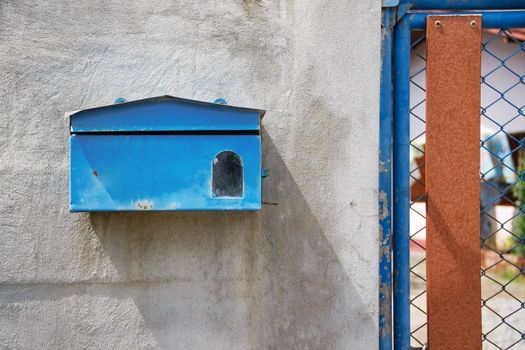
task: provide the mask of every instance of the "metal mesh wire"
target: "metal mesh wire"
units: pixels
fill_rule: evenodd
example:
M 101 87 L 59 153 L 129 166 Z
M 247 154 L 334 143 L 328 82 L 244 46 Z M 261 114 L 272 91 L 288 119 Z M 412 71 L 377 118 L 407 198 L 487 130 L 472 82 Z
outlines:
M 480 113 L 482 128 L 480 135 L 480 146 L 482 151 L 480 182 L 481 238 L 482 264 L 481 269 L 482 291 L 482 336 L 484 349 L 525 349 L 525 215 L 525 204 L 520 201 L 520 185 L 525 196 L 525 165 L 522 159 L 525 153 L 525 43 L 513 37 L 512 30 L 491 32 L 484 32 L 482 44 L 481 107 Z M 410 260 L 411 284 L 411 332 L 412 346 L 423 346 L 427 341 L 425 241 L 426 234 L 424 177 L 426 76 L 426 50 L 424 32 L 415 32 L 412 40 L 410 90 L 411 166 L 411 199 L 410 222 L 411 252 Z

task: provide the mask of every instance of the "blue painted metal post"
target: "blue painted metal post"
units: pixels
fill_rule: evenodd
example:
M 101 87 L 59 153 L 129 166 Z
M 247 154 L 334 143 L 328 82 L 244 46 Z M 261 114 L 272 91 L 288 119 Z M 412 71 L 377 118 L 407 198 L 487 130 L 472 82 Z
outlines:
M 379 304 L 379 350 L 392 350 L 392 291 L 391 238 L 391 214 L 392 148 L 393 107 L 392 68 L 393 25 L 395 17 L 395 9 L 385 8 L 383 12 L 382 62 L 380 104 L 380 138 L 379 169 L 379 196 L 380 240 L 380 260 L 379 269 L 380 281 Z
M 489 12 L 482 12 L 479 11 L 475 12 L 446 13 L 451 15 L 468 14 L 483 14 L 483 28 L 493 28 L 497 29 L 504 28 L 520 28 L 525 26 L 525 11 L 509 11 L 505 12 L 501 11 Z M 405 20 L 409 23 L 411 29 L 425 29 L 426 25 L 427 16 L 433 13 L 416 13 L 405 16 Z
M 409 5 L 410 9 L 425 10 L 469 10 L 480 9 L 484 10 L 507 9 L 525 9 L 525 4 L 523 0 L 503 0 L 498 1 L 492 0 L 446 0 L 448 1 L 440 0 L 410 0 Z
M 410 30 L 409 24 L 404 18 L 395 26 L 394 69 L 394 164 L 393 170 L 394 196 L 393 254 L 394 276 L 394 349 L 399 350 L 410 350 L 410 303 L 409 294 L 410 290 L 409 271 L 409 212 L 410 208 L 409 163 L 409 116 Z

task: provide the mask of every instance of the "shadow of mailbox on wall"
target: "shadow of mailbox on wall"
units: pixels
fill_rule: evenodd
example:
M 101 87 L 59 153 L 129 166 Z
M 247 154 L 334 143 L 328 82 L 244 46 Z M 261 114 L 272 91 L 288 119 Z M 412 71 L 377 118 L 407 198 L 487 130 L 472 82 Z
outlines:
M 183 99 L 170 96 L 163 96 L 79 111 L 70 116 L 70 208 L 71 212 L 86 211 L 123 211 L 146 210 L 169 211 L 178 210 L 261 210 L 261 147 L 260 122 L 265 111 Z

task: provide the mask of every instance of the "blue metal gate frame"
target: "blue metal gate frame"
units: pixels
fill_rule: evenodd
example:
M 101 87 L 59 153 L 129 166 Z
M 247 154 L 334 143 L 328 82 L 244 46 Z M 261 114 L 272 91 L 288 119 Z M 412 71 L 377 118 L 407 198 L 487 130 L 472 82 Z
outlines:
M 382 22 L 382 61 L 380 103 L 379 203 L 380 235 L 380 266 L 379 321 L 379 350 L 410 350 L 410 331 L 409 228 L 410 191 L 409 174 L 410 168 L 409 159 L 409 109 L 410 35 L 412 30 L 421 30 L 425 28 L 427 16 L 435 13 L 424 11 L 439 10 L 446 10 L 448 14 L 460 14 L 473 13 L 483 15 L 483 28 L 508 28 L 525 27 L 525 0 L 401 0 L 397 6 L 395 1 L 385 1 Z

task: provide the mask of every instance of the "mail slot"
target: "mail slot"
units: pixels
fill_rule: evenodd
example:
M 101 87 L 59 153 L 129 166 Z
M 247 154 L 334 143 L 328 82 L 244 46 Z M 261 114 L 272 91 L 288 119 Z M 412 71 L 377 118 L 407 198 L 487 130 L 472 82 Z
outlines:
M 70 211 L 139 211 L 144 210 L 163 211 L 186 210 L 261 210 L 261 147 L 260 124 L 265 111 L 184 99 L 170 96 L 162 96 L 79 111 L 70 116 Z

